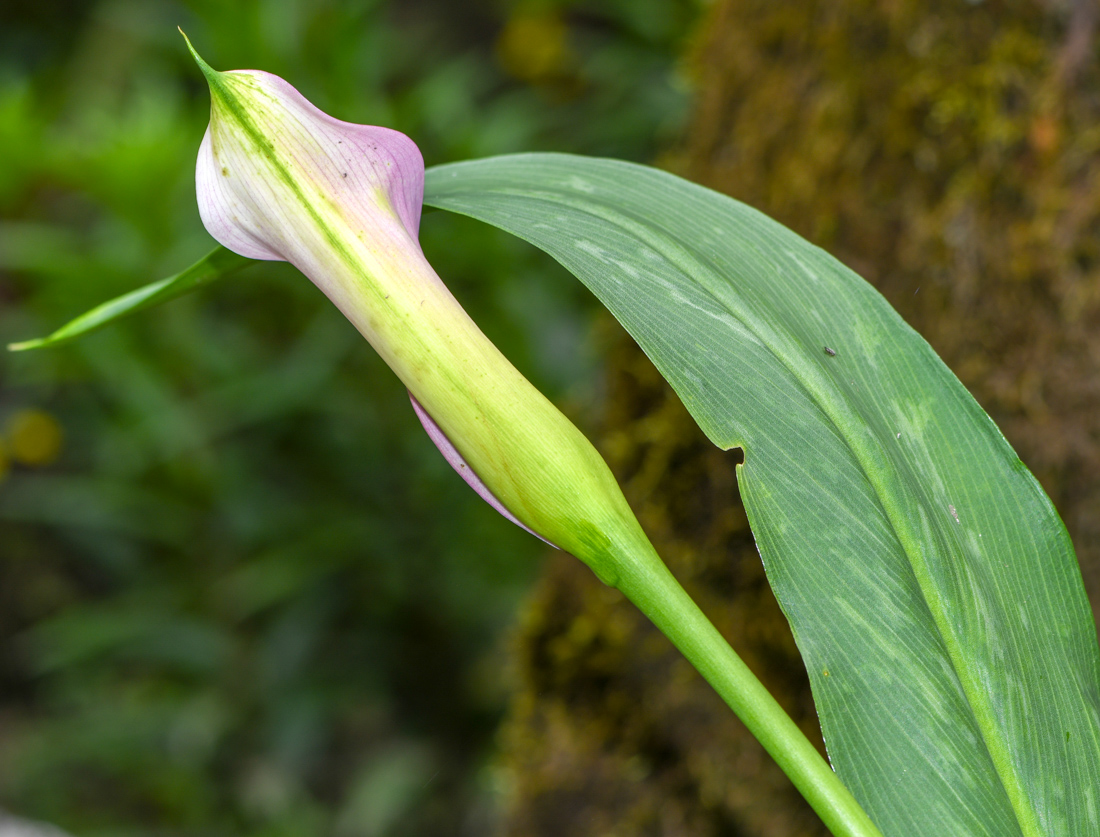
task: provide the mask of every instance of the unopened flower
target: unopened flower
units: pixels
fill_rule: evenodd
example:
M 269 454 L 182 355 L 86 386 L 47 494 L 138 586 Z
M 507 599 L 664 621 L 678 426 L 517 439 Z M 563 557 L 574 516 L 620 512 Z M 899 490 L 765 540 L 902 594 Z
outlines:
M 646 540 L 606 464 L 581 432 L 538 392 L 477 328 L 425 259 L 417 240 L 423 193 L 424 162 L 414 142 L 394 130 L 341 122 L 319 111 L 284 80 L 260 71 L 215 72 L 192 51 L 212 91 L 211 121 L 199 152 L 196 180 L 200 213 L 209 233 L 227 248 L 250 258 L 290 261 L 335 303 L 408 387 L 417 415 L 446 458 L 485 499 L 514 522 L 587 562 L 606 582 L 613 583 L 621 570 L 619 556 L 635 553 Z

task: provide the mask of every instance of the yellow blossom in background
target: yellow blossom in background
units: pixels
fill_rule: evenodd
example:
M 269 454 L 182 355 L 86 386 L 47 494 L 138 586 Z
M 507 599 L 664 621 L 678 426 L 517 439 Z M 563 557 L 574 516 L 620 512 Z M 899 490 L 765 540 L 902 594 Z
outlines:
M 558 15 L 553 13 L 527 13 L 518 13 L 511 17 L 500 34 L 496 46 L 497 56 L 504 70 L 520 80 L 534 83 L 543 82 L 560 75 L 565 69 L 569 56 L 567 27 Z
M 3 439 L 0 439 L 0 483 L 5 479 L 10 468 L 10 460 L 6 445 Z
M 59 422 L 49 413 L 39 409 L 24 409 L 18 411 L 11 416 L 6 426 L 7 452 L 11 460 L 27 466 L 44 466 L 52 463 L 58 458 L 63 444 L 63 431 Z M 7 462 L 4 456 L 0 461 L 0 476 L 6 471 Z

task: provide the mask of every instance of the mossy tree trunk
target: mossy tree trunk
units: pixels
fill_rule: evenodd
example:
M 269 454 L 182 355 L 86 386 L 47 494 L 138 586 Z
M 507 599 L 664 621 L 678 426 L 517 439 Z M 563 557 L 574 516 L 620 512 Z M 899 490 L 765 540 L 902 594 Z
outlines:
M 1052 497 L 1073 536 L 1094 610 L 1100 598 L 1100 64 L 1095 36 L 1100 10 L 1094 0 L 962 3 L 955 0 L 799 0 L 723 0 L 709 11 L 691 56 L 698 100 L 689 132 L 669 165 L 683 175 L 756 206 L 832 252 L 873 283 L 942 356 L 998 424 Z M 790 835 L 825 833 L 755 742 L 679 656 L 623 599 L 566 556 L 553 557 L 523 621 L 518 642 L 522 685 L 502 734 L 514 793 L 507 834 L 519 837 Z M 809 690 L 789 631 L 766 583 L 736 490 L 734 455 L 711 448 L 645 358 L 623 339 L 610 371 L 610 407 L 602 447 L 662 555 L 693 596 L 803 727 L 818 736 Z

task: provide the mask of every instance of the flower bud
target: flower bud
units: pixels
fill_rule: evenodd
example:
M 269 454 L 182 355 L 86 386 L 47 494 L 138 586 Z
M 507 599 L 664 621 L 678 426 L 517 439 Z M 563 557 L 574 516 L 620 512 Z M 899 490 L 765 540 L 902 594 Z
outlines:
M 468 483 L 505 516 L 547 541 L 582 558 L 609 584 L 618 577 L 620 556 L 637 552 L 639 543 L 649 546 L 608 467 L 583 434 L 519 373 L 474 324 L 425 259 L 417 240 L 424 179 L 423 159 L 413 141 L 393 130 L 345 123 L 322 113 L 282 79 L 260 71 L 215 72 L 191 50 L 208 81 L 211 94 L 211 121 L 199 151 L 196 179 L 200 216 L 211 235 L 229 249 L 250 258 L 289 261 L 318 286 L 366 338 L 409 389 L 414 408 L 431 438 Z

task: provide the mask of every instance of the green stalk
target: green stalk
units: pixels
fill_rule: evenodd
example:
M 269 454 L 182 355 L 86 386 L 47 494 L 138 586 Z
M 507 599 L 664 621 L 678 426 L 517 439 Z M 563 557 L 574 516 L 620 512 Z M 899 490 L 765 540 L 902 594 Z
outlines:
M 711 685 L 763 746 L 813 808 L 835 837 L 883 837 L 879 830 L 821 755 L 683 589 L 647 541 L 649 554 L 619 563 L 621 573 L 615 584 L 673 643 Z

